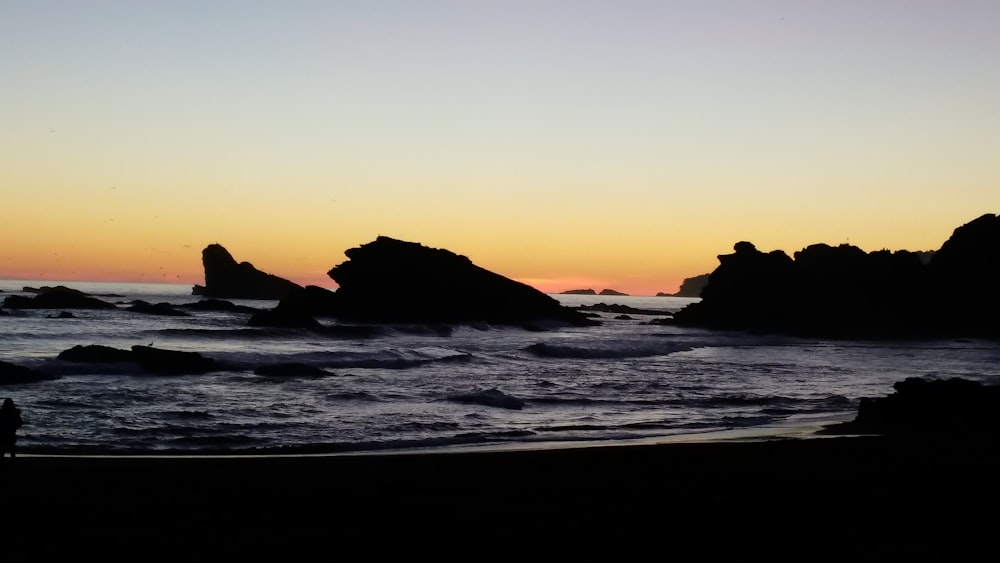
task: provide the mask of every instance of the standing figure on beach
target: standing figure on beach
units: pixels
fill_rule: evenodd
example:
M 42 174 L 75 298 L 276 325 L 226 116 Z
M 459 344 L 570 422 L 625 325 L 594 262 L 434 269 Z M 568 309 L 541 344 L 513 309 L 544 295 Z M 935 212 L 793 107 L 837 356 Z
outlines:
M 16 431 L 24 424 L 19 411 L 11 398 L 6 398 L 0 408 L 0 460 L 9 452 L 11 459 L 15 458 Z

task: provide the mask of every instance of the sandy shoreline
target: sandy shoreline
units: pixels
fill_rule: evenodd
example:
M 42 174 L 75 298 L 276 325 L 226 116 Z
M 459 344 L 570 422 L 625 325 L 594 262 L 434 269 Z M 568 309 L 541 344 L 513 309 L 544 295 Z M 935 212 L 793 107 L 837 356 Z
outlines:
M 596 447 L 531 451 L 255 457 L 157 458 L 23 456 L 0 467 L 4 484 L 4 527 L 13 539 L 7 547 L 30 553 L 145 550 L 250 553 L 272 548 L 304 554 L 313 549 L 356 544 L 411 549 L 464 545 L 475 538 L 490 543 L 579 548 L 581 543 L 631 549 L 645 545 L 696 548 L 703 554 L 790 548 L 791 539 L 843 555 L 921 553 L 984 549 L 991 544 L 999 493 L 993 484 L 1000 471 L 1000 448 L 994 439 L 851 437 Z

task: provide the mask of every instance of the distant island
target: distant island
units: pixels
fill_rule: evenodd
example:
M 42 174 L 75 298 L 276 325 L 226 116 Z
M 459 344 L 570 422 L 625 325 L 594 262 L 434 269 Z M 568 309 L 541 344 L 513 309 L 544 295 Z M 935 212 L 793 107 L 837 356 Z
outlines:
M 611 289 L 602 289 L 599 293 L 592 289 L 574 289 L 561 292 L 559 294 L 574 295 L 592 295 L 615 296 L 628 296 L 628 294 Z

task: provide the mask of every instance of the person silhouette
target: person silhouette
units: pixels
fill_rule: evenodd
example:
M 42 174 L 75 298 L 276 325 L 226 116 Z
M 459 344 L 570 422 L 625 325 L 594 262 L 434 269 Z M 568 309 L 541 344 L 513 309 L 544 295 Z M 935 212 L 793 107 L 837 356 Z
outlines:
M 2 407 L 0 407 L 0 459 L 3 459 L 9 451 L 12 460 L 16 457 L 15 445 L 16 443 L 16 433 L 23 423 L 19 410 L 15 405 L 12 399 L 8 397 L 4 401 Z

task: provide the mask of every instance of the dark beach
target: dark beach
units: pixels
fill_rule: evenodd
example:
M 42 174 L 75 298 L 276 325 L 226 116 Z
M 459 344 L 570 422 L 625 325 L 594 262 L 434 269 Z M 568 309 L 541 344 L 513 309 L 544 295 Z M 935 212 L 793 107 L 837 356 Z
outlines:
M 552 450 L 284 457 L 244 457 L 162 458 L 23 456 L 2 465 L 5 552 L 29 554 L 206 554 L 249 555 L 280 551 L 293 557 L 314 553 L 377 553 L 387 549 L 452 556 L 524 556 L 541 547 L 567 553 L 613 548 L 620 554 L 674 554 L 701 560 L 724 554 L 767 555 L 773 558 L 807 560 L 834 555 L 855 558 L 971 554 L 992 552 L 999 494 L 995 482 L 1000 464 L 996 440 L 953 438 L 828 437 L 805 439 L 588 447 Z

